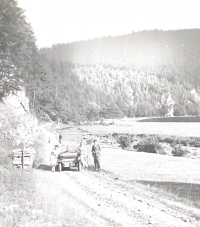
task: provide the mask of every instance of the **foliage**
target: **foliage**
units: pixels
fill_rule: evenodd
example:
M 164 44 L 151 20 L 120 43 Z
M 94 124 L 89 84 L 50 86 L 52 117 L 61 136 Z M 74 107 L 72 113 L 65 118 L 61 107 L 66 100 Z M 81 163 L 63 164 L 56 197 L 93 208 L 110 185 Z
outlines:
M 141 152 L 142 150 L 142 152 L 153 153 L 163 153 L 162 151 L 163 149 L 159 143 L 157 138 L 152 136 L 150 136 L 143 138 L 137 145 L 137 150 Z
M 100 68 L 98 65 L 104 64 L 106 68 L 110 68 L 112 69 L 118 67 L 121 71 L 125 71 L 128 67 L 132 66 L 141 74 L 144 72 L 150 75 L 155 75 L 161 78 L 165 78 L 172 84 L 185 84 L 186 88 L 188 83 L 196 87 L 199 85 L 198 75 L 199 67 L 199 53 L 200 48 L 199 45 L 200 29 L 184 29 L 186 30 L 163 31 L 155 30 L 149 31 L 133 32 L 132 34 L 115 37 L 99 38 L 87 41 L 83 41 L 67 44 L 60 44 L 54 45 L 50 48 L 44 48 L 39 51 L 50 59 L 54 58 L 56 61 L 69 62 L 81 65 L 95 65 Z M 110 71 L 108 76 L 116 76 L 116 72 Z M 192 87 L 188 86 L 188 90 Z M 185 100 L 182 98 L 181 102 Z M 92 70 L 89 71 L 93 74 Z
M 132 117 L 144 117 L 161 116 L 164 114 L 163 109 L 157 109 L 155 104 L 161 100 L 164 87 L 168 89 L 176 103 L 181 102 L 183 92 L 185 95 L 186 99 L 178 108 L 185 106 L 186 112 L 174 112 L 178 114 L 196 114 L 193 109 L 197 110 L 195 100 L 185 86 L 180 84 L 172 84 L 165 78 L 160 78 L 157 76 L 138 71 L 131 67 L 127 67 L 124 69 L 103 65 L 97 67 L 94 65 L 70 65 L 66 62 L 61 62 L 51 61 L 45 58 L 45 56 L 41 56 L 42 62 L 42 66 L 38 70 L 37 75 L 30 81 L 31 87 L 28 92 L 31 106 L 35 111 L 38 117 L 45 117 L 46 112 L 52 119 L 59 118 L 64 122 L 71 121 L 97 120 L 101 118 L 120 118 L 125 116 Z M 188 103 L 187 99 L 190 99 L 190 108 L 188 108 Z M 96 107 L 90 105 L 90 103 L 95 103 Z M 44 73 L 41 77 L 39 73 L 41 71 Z
M 186 155 L 188 155 L 186 154 L 190 152 L 186 149 L 185 149 L 180 145 L 175 145 L 177 146 L 173 146 L 173 148 L 172 152 L 173 156 L 176 156 L 181 157 Z
M 37 52 L 35 44 L 35 39 L 32 31 L 30 26 L 27 22 L 22 9 L 17 6 L 17 1 L 13 0 L 0 0 L 0 63 L 0 101 L 2 101 L 2 98 L 11 93 L 11 92 L 15 93 L 16 90 L 20 90 L 28 81 L 28 74 L 32 67 L 32 62 Z
M 133 148 L 137 149 L 135 150 L 151 153 L 156 153 L 166 155 L 167 153 L 163 147 L 162 147 L 161 143 L 166 143 L 170 144 L 173 149 L 172 154 L 175 156 L 184 156 L 189 152 L 188 150 L 183 148 L 182 146 L 200 147 L 200 138 L 196 137 L 180 137 L 176 136 L 156 135 L 137 135 L 127 134 L 113 133 L 112 136 L 119 143 L 122 148 L 125 148 L 130 147 L 133 141 L 138 141 L 134 144 Z
M 125 134 L 120 136 L 119 136 L 117 140 L 117 141 L 123 149 L 130 147 L 131 143 L 131 139 L 130 135 Z
M 173 145 L 175 144 L 179 144 L 183 146 L 200 147 L 200 138 L 196 137 L 185 137 L 169 136 L 161 136 L 161 135 L 157 137 L 160 142 L 165 142 Z
M 196 29 L 192 30 L 170 31 L 149 31 L 134 33 L 124 36 L 96 39 L 89 41 L 78 42 L 71 44 L 60 44 L 54 45 L 50 48 L 44 48 L 40 50 L 44 75 L 42 78 L 36 78 L 35 92 L 30 97 L 34 102 L 34 107 L 39 116 L 43 112 L 50 112 L 54 111 L 63 121 L 76 119 L 78 121 L 89 119 L 96 119 L 100 117 L 107 118 L 119 118 L 124 116 L 133 117 L 142 117 L 163 116 L 167 111 L 165 105 L 161 108 L 156 108 L 156 104 L 160 103 L 163 93 L 170 92 L 175 103 L 174 110 L 174 115 L 198 115 L 200 112 L 200 104 L 190 92 L 192 88 L 196 88 L 196 93 L 199 94 L 199 82 L 198 78 L 199 66 L 198 61 L 199 57 L 199 44 L 196 37 L 200 37 L 200 32 Z M 100 106 L 101 111 L 88 110 L 88 103 L 93 102 Z
M 116 104 L 109 104 L 111 105 L 106 105 L 106 106 L 102 108 L 101 113 L 102 118 L 109 119 L 118 118 L 122 118 L 124 115 L 122 111 L 120 109 Z
M 93 120 L 97 120 L 99 119 L 99 115 L 101 108 L 101 107 L 94 102 L 89 102 L 87 106 L 86 115 L 87 115 L 87 119 L 93 121 Z

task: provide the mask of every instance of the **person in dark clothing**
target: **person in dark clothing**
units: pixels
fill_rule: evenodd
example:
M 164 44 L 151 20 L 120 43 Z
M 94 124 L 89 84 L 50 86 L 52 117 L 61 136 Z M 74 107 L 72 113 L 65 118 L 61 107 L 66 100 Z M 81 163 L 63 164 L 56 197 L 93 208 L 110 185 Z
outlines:
M 60 133 L 59 135 L 59 143 L 61 144 L 62 139 L 62 135 Z
M 100 170 L 100 162 L 101 148 L 99 144 L 98 145 L 97 140 L 92 141 L 94 142 L 93 146 L 92 147 L 92 155 L 94 159 L 94 163 L 95 167 L 96 170 Z

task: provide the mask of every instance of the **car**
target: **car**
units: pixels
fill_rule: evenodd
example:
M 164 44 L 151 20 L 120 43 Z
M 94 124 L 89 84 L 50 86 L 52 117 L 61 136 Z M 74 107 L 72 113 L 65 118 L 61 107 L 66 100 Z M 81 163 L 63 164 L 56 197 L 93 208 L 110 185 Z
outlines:
M 58 156 L 58 171 L 61 172 L 63 168 L 69 168 L 77 166 L 79 169 L 79 167 L 78 163 L 76 163 L 74 162 L 77 156 L 77 154 L 78 153 L 74 152 L 65 151 L 61 153 Z

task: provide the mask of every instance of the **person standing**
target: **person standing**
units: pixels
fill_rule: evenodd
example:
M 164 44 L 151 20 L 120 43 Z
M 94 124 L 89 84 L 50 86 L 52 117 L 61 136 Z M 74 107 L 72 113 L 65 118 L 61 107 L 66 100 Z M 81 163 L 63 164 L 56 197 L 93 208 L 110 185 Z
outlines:
M 55 145 L 55 147 L 53 151 L 51 152 L 50 159 L 50 163 L 52 168 L 51 171 L 54 172 L 55 172 L 55 168 L 57 164 L 57 159 L 59 146 L 57 145 Z
M 84 145 L 82 141 L 79 146 L 76 151 L 77 151 L 77 157 L 76 157 L 74 162 L 76 163 L 80 162 L 84 171 L 85 170 L 88 168 L 88 157 L 87 150 Z
M 62 141 L 62 136 L 63 135 L 59 134 L 59 141 L 60 145 Z
M 98 144 L 96 139 L 93 141 L 94 143 L 92 147 L 92 155 L 94 159 L 94 163 L 95 167 L 96 170 L 100 170 L 100 162 L 101 148 L 99 144 Z

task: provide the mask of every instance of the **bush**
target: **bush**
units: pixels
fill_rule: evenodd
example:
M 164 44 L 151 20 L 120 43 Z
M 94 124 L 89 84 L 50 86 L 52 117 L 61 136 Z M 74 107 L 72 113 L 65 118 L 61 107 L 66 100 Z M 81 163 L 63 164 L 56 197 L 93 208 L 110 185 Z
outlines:
M 190 146 L 196 147 L 200 147 L 200 138 L 196 138 L 198 137 L 194 138 L 190 138 L 189 145 L 190 143 Z
M 130 135 L 121 135 L 118 139 L 117 141 L 123 149 L 129 147 L 130 147 L 131 143 L 131 140 Z
M 188 137 L 184 137 L 170 136 L 166 136 L 162 135 L 158 137 L 159 141 L 161 142 L 165 142 L 169 144 L 180 144 L 184 146 L 185 146 L 189 145 L 194 146 L 189 143 L 193 143 L 192 144 L 194 143 L 194 139 Z
M 145 138 L 138 143 L 137 148 L 138 151 L 141 151 L 149 153 L 159 153 L 164 154 L 164 152 L 162 147 L 159 143 L 157 138 L 155 137 L 147 137 Z
M 190 152 L 186 149 L 185 149 L 180 145 L 176 146 L 174 146 L 172 152 L 173 156 L 182 157 L 186 155 L 188 155 L 186 154 Z

